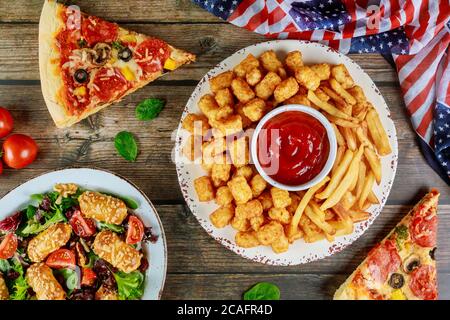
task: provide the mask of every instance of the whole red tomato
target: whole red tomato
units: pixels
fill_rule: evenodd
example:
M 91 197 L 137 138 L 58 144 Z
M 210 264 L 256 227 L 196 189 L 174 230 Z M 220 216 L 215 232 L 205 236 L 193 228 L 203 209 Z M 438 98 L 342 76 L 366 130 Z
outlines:
M 25 167 L 32 163 L 35 159 L 38 151 L 38 147 L 35 141 L 31 137 L 21 134 L 13 134 L 6 139 L 3 144 L 3 160 L 7 166 L 16 169 L 20 169 Z
M 6 108 L 0 107 L 0 138 L 2 138 L 6 136 L 12 131 L 13 127 L 13 119 L 10 113 Z

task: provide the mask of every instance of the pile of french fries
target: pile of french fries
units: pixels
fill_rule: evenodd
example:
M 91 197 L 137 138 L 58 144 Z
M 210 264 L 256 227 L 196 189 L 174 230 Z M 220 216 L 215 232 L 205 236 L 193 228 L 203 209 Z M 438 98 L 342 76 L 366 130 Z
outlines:
M 215 201 L 220 207 L 209 215 L 214 227 L 222 228 L 230 224 L 237 231 L 235 239 L 238 246 L 247 248 L 263 245 L 271 246 L 274 252 L 281 253 L 288 250 L 289 244 L 300 238 L 309 243 L 324 239 L 332 242 L 335 237 L 352 233 L 354 223 L 368 219 L 370 215 L 367 211 L 371 205 L 380 204 L 372 188 L 382 180 L 381 157 L 391 153 L 390 143 L 376 110 L 366 98 L 362 89 L 355 83 L 344 65 L 332 65 L 324 63 L 305 66 L 300 51 L 289 52 L 283 62 L 273 51 L 266 51 L 260 57 L 248 56 L 232 70 L 220 74 L 209 80 L 212 93 L 202 97 L 198 104 L 201 114 L 188 114 L 181 124 L 190 134 L 183 149 L 184 154 L 193 162 L 198 159 L 208 174 L 195 180 L 194 185 L 200 201 Z M 335 163 L 329 175 L 316 185 L 305 191 L 290 192 L 270 186 L 249 162 L 249 138 L 243 133 L 253 128 L 266 113 L 279 106 L 288 104 L 301 104 L 320 110 L 331 123 L 336 134 L 338 146 Z

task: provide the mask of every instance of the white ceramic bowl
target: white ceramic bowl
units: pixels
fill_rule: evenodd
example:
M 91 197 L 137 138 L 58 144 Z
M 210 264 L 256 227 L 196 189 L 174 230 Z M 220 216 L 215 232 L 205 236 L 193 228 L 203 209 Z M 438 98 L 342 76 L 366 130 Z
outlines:
M 296 104 L 292 104 L 278 107 L 267 114 L 260 120 L 252 136 L 251 145 L 251 154 L 252 160 L 259 174 L 271 185 L 284 190 L 293 191 L 298 191 L 308 189 L 323 180 L 331 170 L 336 158 L 337 146 L 336 136 L 333 128 L 327 118 L 320 112 L 310 107 Z M 259 134 L 264 125 L 271 119 L 278 115 L 287 112 L 291 112 L 294 111 L 301 112 L 311 116 L 320 122 L 326 130 L 329 143 L 329 151 L 328 158 L 322 170 L 312 180 L 300 185 L 287 185 L 279 182 L 270 177 L 261 166 L 259 160 L 257 153 L 258 152 L 257 143 Z
M 49 172 L 34 178 L 13 189 L 0 200 L 0 220 L 1 220 L 26 207 L 31 201 L 30 197 L 32 194 L 48 192 L 53 190 L 53 186 L 57 183 L 74 183 L 85 189 L 119 195 L 132 198 L 140 205 L 134 212 L 144 223 L 146 226 L 151 227 L 154 234 L 158 236 L 158 240 L 154 243 L 147 243 L 143 244 L 143 249 L 149 261 L 149 267 L 146 271 L 143 300 L 153 300 L 160 299 L 164 285 L 167 266 L 167 251 L 165 235 L 161 221 L 155 209 L 150 201 L 143 192 L 136 187 L 133 183 L 118 175 L 108 171 L 90 168 L 71 168 L 69 169 L 57 170 Z

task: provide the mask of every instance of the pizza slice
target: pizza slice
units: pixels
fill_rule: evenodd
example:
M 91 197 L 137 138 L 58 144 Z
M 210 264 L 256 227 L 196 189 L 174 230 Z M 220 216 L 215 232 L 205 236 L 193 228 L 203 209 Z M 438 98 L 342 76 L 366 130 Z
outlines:
M 84 14 L 75 6 L 67 7 L 52 0 L 46 0 L 41 15 L 39 30 L 39 53 L 40 73 L 42 90 L 45 101 L 53 119 L 58 127 L 68 127 L 112 104 L 166 73 L 195 60 L 194 55 L 176 48 L 161 40 L 125 29 L 97 17 Z
M 435 256 L 437 232 L 437 207 L 439 195 L 438 190 L 432 190 L 411 210 L 389 234 L 389 235 L 371 250 L 366 258 L 340 288 L 335 292 L 334 300 L 418 300 L 436 300 L 438 295 Z

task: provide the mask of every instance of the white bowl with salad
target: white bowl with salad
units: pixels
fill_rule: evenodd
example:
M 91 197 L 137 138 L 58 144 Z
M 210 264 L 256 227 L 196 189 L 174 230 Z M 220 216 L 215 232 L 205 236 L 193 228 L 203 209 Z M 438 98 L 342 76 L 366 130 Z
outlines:
M 167 250 L 164 232 L 160 219 L 153 205 L 143 192 L 126 179 L 111 172 L 90 168 L 70 168 L 47 173 L 32 179 L 12 190 L 0 200 L 0 299 L 23 300 L 35 299 L 42 300 L 147 300 L 160 299 L 165 281 L 167 262 Z

